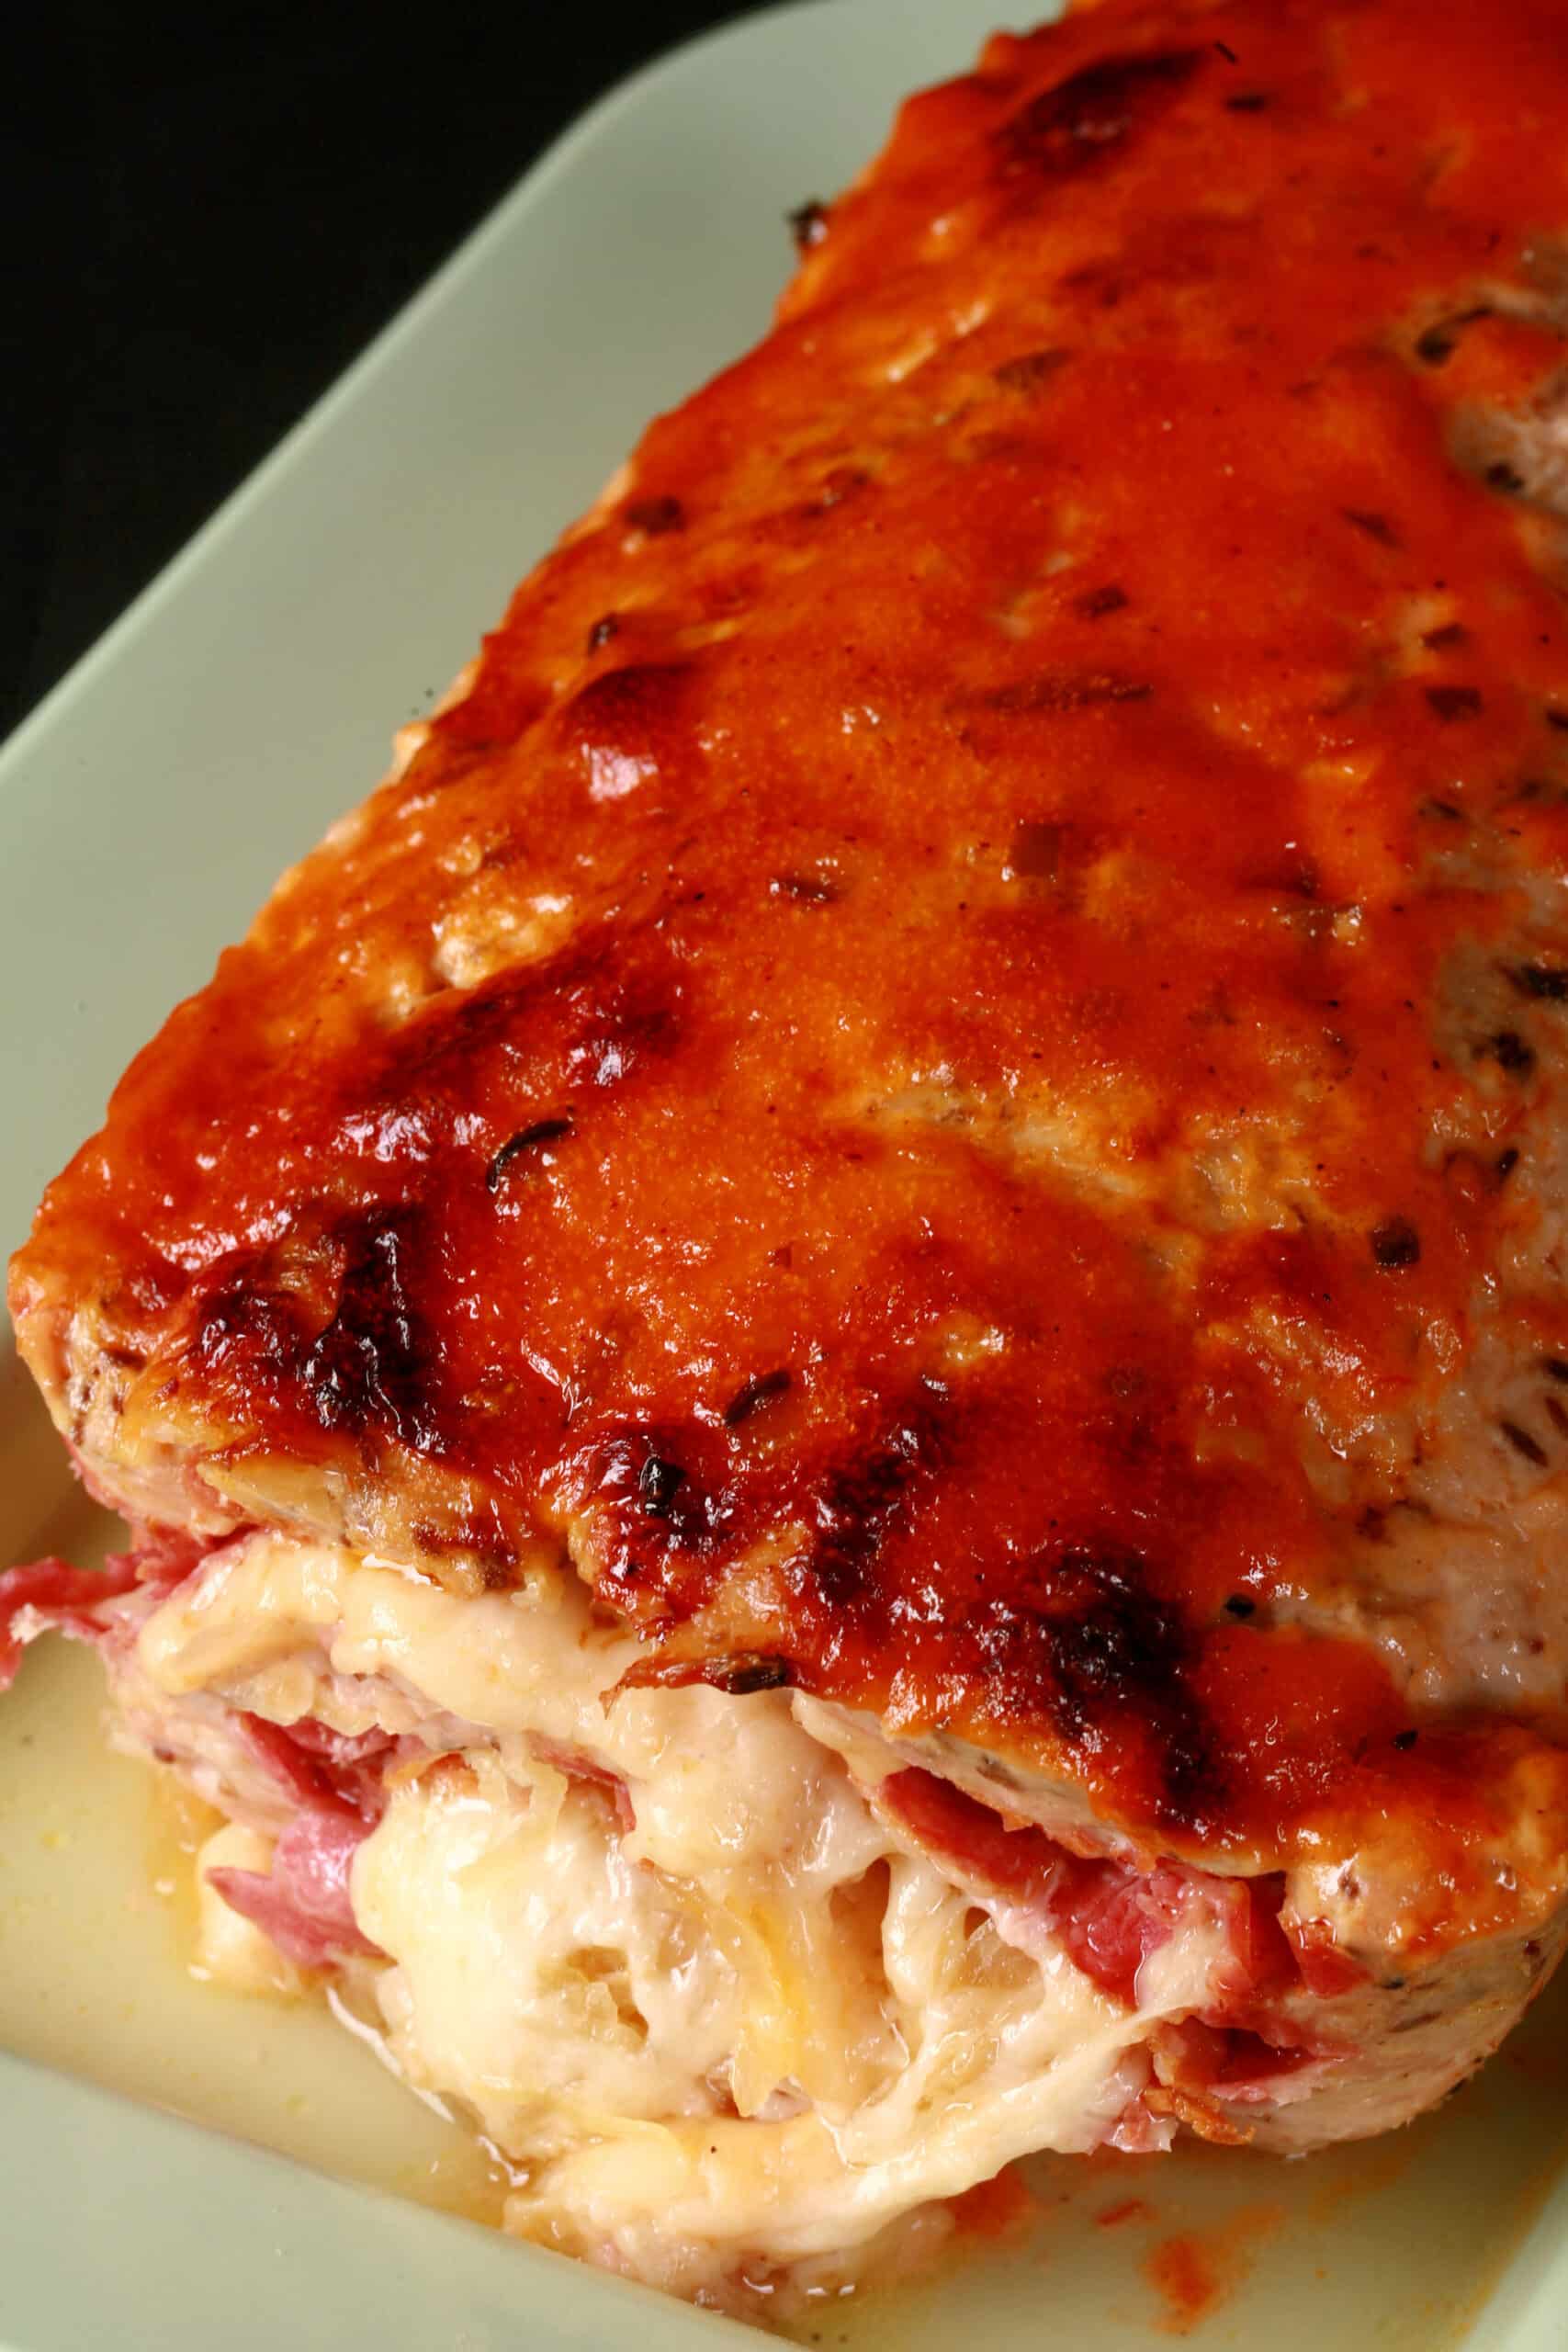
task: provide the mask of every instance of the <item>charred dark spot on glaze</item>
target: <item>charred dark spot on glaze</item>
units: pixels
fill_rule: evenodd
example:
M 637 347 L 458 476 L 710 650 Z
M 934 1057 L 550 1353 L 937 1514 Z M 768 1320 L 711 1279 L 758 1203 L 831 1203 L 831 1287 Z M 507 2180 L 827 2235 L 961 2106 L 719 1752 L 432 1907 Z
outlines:
M 1001 388 L 1011 391 L 1028 393 L 1040 389 L 1068 361 L 1071 353 L 1065 347 L 1055 346 L 1021 354 L 1000 364 L 993 370 L 993 380 Z
M 1568 968 L 1536 963 L 1528 963 L 1506 967 L 1509 979 L 1519 993 L 1536 1001 L 1555 1002 L 1568 1001 Z
M 671 495 L 639 496 L 627 502 L 622 511 L 625 521 L 631 527 L 649 537 L 660 537 L 684 528 L 686 521 L 685 509 L 681 500 Z
M 1478 718 L 1483 708 L 1483 696 L 1478 689 L 1468 685 L 1437 684 L 1425 688 L 1427 701 L 1441 723 L 1453 724 Z
M 1390 550 L 1397 550 L 1401 544 L 1399 536 L 1386 516 L 1374 511 L 1346 507 L 1341 510 L 1344 519 L 1379 545 Z
M 437 1350 L 410 1295 L 411 1264 L 416 1254 L 422 1221 L 416 1210 L 380 1210 L 338 1230 L 344 1262 L 336 1310 L 328 1325 L 307 1348 L 300 1362 L 299 1378 L 322 1429 L 359 1433 L 377 1424 L 389 1425 L 399 1439 L 423 1453 L 438 1449 L 441 1435 L 429 1385 Z
M 1148 682 L 1109 672 L 1077 673 L 1048 673 L 985 690 L 974 698 L 976 707 L 1010 716 L 1066 715 L 1099 707 L 1145 701 L 1155 691 Z
M 535 1122 L 509 1138 L 494 1154 L 486 1169 L 486 1187 L 493 1193 L 500 1193 L 518 1160 L 548 1144 L 569 1136 L 574 1128 L 570 1114 Z
M 1082 175 L 1114 158 L 1134 136 L 1148 130 L 1176 101 L 1206 58 L 1201 49 L 1106 57 L 1032 98 L 995 133 L 1005 173 L 1053 182 Z
M 818 1494 L 812 1512 L 817 1534 L 804 1568 L 811 1583 L 830 1605 L 841 1606 L 854 1600 L 892 1529 L 906 1511 L 917 1478 L 933 1467 L 947 1411 L 946 1393 L 934 1383 L 920 1383 L 884 1439 L 859 1460 L 832 1472 Z
M 417 1206 L 376 1208 L 340 1222 L 309 1251 L 307 1261 L 330 1279 L 335 1304 L 324 1325 L 312 1317 L 306 1290 L 285 1282 L 281 1266 L 264 1256 L 231 1264 L 197 1306 L 189 1347 L 195 1363 L 236 1392 L 247 1415 L 301 1408 L 321 1432 L 366 1439 L 379 1431 L 423 1453 L 440 1453 L 444 1442 L 439 1390 L 439 1349 L 412 1295 L 412 1268 L 420 1249 L 423 1223 Z
M 643 1510 L 650 1517 L 666 1519 L 671 1516 L 677 1495 L 686 1481 L 687 1473 L 675 1463 L 655 1453 L 649 1453 L 645 1458 L 637 1476 L 637 1492 Z
M 1421 1256 L 1421 1245 L 1418 1232 L 1408 1217 L 1395 1216 L 1385 1220 L 1374 1228 L 1370 1238 L 1371 1253 L 1377 1268 L 1385 1272 L 1401 1271 L 1417 1263 Z
M 994 1705 L 1001 1714 L 1034 1713 L 1043 1701 L 1059 1736 L 1070 1745 L 1096 1754 L 1134 1721 L 1154 1741 L 1162 1789 L 1161 1814 L 1168 1820 L 1188 1820 L 1221 1797 L 1199 1706 L 1182 1680 L 1193 1646 L 1179 1611 L 1151 1589 L 1145 1559 L 1128 1546 L 1069 1544 L 1049 1547 L 1038 1555 L 1019 1589 L 1031 1595 L 1026 1607 L 995 1596 L 972 1613 L 966 1627 L 986 1669 Z
M 722 1418 L 725 1428 L 733 1429 L 740 1427 L 784 1396 L 792 1386 L 792 1374 L 787 1367 L 780 1367 L 762 1374 L 755 1375 L 732 1396 L 723 1410 Z
M 1478 1057 L 1494 1059 L 1501 1069 L 1512 1076 L 1526 1076 L 1535 1068 L 1536 1057 L 1533 1049 L 1517 1032 L 1506 1030 L 1495 1033 L 1476 1048 Z

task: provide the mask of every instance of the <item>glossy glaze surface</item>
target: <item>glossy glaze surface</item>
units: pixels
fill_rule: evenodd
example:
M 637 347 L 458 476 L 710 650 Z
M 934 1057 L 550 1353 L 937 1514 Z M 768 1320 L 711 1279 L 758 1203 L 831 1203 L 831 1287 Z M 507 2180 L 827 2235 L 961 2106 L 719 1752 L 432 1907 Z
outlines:
M 1549 486 L 1496 456 L 1475 418 L 1526 410 L 1561 361 L 1559 330 L 1488 289 L 1543 289 L 1568 202 L 1568 59 L 1557 10 L 1521 0 L 1444 11 L 1384 1 L 1151 16 L 1116 6 L 989 49 L 977 74 L 913 101 L 867 182 L 801 226 L 805 262 L 771 339 L 646 437 L 628 477 L 520 590 L 469 685 L 385 789 L 285 884 L 252 934 L 128 1073 L 106 1129 L 54 1186 L 14 1281 L 22 1335 L 67 1430 L 85 1435 L 84 1351 L 114 1372 L 117 1435 L 85 1448 L 109 1491 L 155 1458 L 196 1462 L 214 1487 L 329 1521 L 344 1492 L 379 1491 L 385 1536 L 438 1575 L 501 1583 L 563 1532 L 603 1597 L 667 1650 L 744 1663 L 1081 1778 L 1104 1811 L 1162 1842 L 1292 1852 L 1326 1810 L 1430 1826 L 1462 1860 L 1490 1846 L 1525 1736 L 1466 1721 L 1408 1731 L 1409 1701 L 1352 1610 L 1434 1416 L 1487 1340 L 1531 1360 L 1568 1358 L 1568 1310 L 1544 1257 L 1526 1280 L 1509 1254 L 1544 1212 L 1514 1177 L 1517 1131 L 1551 1118 L 1559 978 L 1530 889 L 1563 866 L 1566 686 Z M 1550 1483 L 1549 1442 L 1510 1419 L 1502 1444 Z M 1538 1797 L 1560 1822 L 1561 1758 L 1540 1753 Z

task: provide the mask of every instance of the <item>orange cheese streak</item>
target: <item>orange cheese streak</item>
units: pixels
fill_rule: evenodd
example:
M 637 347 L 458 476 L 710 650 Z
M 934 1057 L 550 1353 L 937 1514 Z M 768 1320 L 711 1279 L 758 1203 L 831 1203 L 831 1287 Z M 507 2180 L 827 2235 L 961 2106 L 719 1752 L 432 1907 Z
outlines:
M 1151 1838 L 1282 1855 L 1331 1797 L 1485 1835 L 1485 1731 L 1393 1741 L 1408 1719 L 1374 1653 L 1290 1620 L 1337 1577 L 1362 1502 L 1329 1503 L 1302 1466 L 1308 1416 L 1370 1428 L 1464 1358 L 1477 1277 L 1504 1230 L 1514 1040 L 1453 1054 L 1433 1040 L 1444 959 L 1502 922 L 1499 901 L 1439 878 L 1444 810 L 1493 809 L 1554 753 L 1568 718 L 1562 613 L 1506 482 L 1485 495 L 1451 453 L 1465 401 L 1525 402 L 1559 356 L 1546 330 L 1494 318 L 1443 335 L 1451 303 L 1568 216 L 1568 40 L 1560 6 L 1474 0 L 1433 17 L 1428 0 L 1281 5 L 1150 16 L 1118 4 L 987 48 L 978 72 L 910 101 L 874 171 L 817 220 L 773 335 L 644 439 L 632 479 L 521 586 L 471 684 L 359 826 L 309 861 L 121 1084 L 107 1128 L 54 1186 L 17 1282 L 97 1291 L 119 1343 L 234 1463 L 258 1453 L 400 1471 L 428 1492 L 427 1566 L 458 1554 L 503 1584 L 525 1541 L 573 1524 L 601 1598 L 666 1650 L 764 1652 L 780 1678 L 1051 1763 Z M 1210 1213 L 1192 1158 L 1222 1136 L 1311 1206 L 1262 1220 Z M 1538 795 L 1516 823 L 1543 864 L 1568 854 L 1562 806 Z M 1475 1133 L 1457 1177 L 1431 1137 Z M 1537 1339 L 1568 1349 L 1568 1324 L 1545 1303 Z

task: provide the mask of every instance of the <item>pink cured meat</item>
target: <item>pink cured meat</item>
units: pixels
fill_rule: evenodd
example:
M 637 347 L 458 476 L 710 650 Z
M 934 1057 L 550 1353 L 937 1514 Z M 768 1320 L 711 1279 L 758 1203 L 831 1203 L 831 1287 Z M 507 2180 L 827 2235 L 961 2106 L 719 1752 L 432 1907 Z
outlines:
M 53 1556 L 0 1574 L 0 1690 L 8 1687 L 16 1675 L 25 1645 L 38 1633 L 53 1629 L 74 1638 L 95 1641 L 102 1638 L 106 1629 L 93 1613 L 101 1603 L 134 1589 L 138 1581 L 135 1553 L 111 1556 L 101 1571 L 80 1570 Z
M 348 1881 L 353 1856 L 385 1804 L 380 1770 L 397 1743 L 382 1732 L 349 1738 L 309 1719 L 288 1728 L 247 1714 L 238 1718 L 251 1744 L 301 1807 L 276 1846 L 270 1875 L 220 1868 L 208 1877 L 229 1905 L 256 1922 L 287 1957 L 316 1968 L 344 1952 L 375 1952 L 354 1920 Z M 109 1555 L 101 1570 L 81 1570 L 52 1555 L 0 1575 L 0 1690 L 13 1680 L 26 1643 L 46 1629 L 97 1643 L 113 1631 L 96 1613 L 105 1602 L 141 1588 L 172 1592 L 214 1547 L 183 1536 L 153 1533 L 124 1553 Z
M 279 1782 L 303 1807 L 348 1806 L 367 1824 L 377 1821 L 384 1806 L 383 1767 L 399 1744 L 393 1736 L 377 1729 L 356 1736 L 336 1733 L 312 1717 L 302 1717 L 285 1726 L 251 1713 L 235 1717 L 252 1748 Z
M 269 1874 L 220 1867 L 207 1872 L 209 1882 L 230 1907 L 254 1922 L 288 1959 L 304 1966 L 321 1969 L 347 1953 L 375 1954 L 378 1949 L 361 1932 L 354 1917 L 349 1883 L 353 1856 L 373 1826 L 348 1805 L 317 1804 L 300 1812 L 277 1840 Z
M 10 1686 L 19 1665 L 22 1651 L 39 1633 L 51 1630 L 89 1642 L 100 1641 L 108 1630 L 95 1613 L 103 1603 L 139 1588 L 168 1593 L 185 1580 L 216 1547 L 209 1540 L 172 1531 L 142 1530 L 127 1551 L 107 1555 L 100 1569 L 84 1571 L 52 1555 L 0 1574 L 0 1690 Z M 18 1621 L 26 1618 L 25 1630 L 18 1630 Z
M 268 1874 L 219 1867 L 206 1875 L 225 1902 L 261 1928 L 287 1958 L 318 1969 L 348 1952 L 373 1953 L 378 1949 L 363 1935 L 354 1917 L 349 1883 L 353 1856 L 384 1809 L 383 1770 L 399 1742 L 379 1729 L 357 1736 L 339 1734 L 310 1716 L 283 1726 L 254 1713 L 235 1717 L 250 1746 L 300 1809 L 277 1841 Z
M 878 1810 L 960 1875 L 1026 1910 L 1060 1940 L 1076 1964 L 1106 1990 L 1131 2002 L 1139 1966 L 1199 1907 L 1222 1920 L 1229 1937 L 1229 1997 L 1239 2001 L 1294 1974 L 1290 1951 L 1267 1903 L 1258 1903 L 1248 1882 L 1224 1881 L 1164 1865 L 1142 1874 L 1111 1859 L 1077 1856 L 1036 1826 L 1010 1829 L 997 1812 L 931 1773 L 913 1767 L 890 1775 L 873 1793 Z
M 349 1879 L 354 1854 L 378 1817 L 386 1799 L 381 1776 L 399 1742 L 383 1732 L 346 1736 L 307 1716 L 287 1726 L 247 1713 L 237 1718 L 251 1747 L 301 1808 L 276 1844 L 269 1874 L 221 1868 L 208 1871 L 208 1880 L 229 1905 L 257 1925 L 285 1956 L 303 1966 L 321 1969 L 347 1953 L 375 1954 L 378 1949 L 362 1934 L 353 1914 Z M 572 1779 L 599 1788 L 612 1804 L 623 1832 L 635 1824 L 629 1793 L 618 1774 L 579 1751 L 536 1738 L 535 1749 Z

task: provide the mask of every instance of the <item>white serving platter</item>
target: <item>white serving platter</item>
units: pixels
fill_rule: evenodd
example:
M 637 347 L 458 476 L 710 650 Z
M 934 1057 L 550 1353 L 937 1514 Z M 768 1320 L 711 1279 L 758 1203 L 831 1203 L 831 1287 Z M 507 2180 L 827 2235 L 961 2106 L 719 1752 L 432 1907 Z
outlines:
M 614 94 L 564 140 L 0 752 L 0 1250 L 20 1240 L 41 1185 L 96 1123 L 114 1078 L 176 998 L 201 982 L 281 869 L 381 773 L 390 732 L 442 689 L 533 559 L 593 493 L 645 422 L 761 332 L 789 264 L 785 209 L 843 184 L 875 147 L 903 91 L 964 67 L 1009 0 L 821 0 L 774 11 L 693 45 Z M 375 2344 L 378 2352 L 637 2346 L 672 2352 L 755 2337 L 363 2184 L 390 2177 L 362 2135 L 398 2129 L 366 2052 L 321 2056 L 320 2024 L 212 2008 L 223 1997 L 183 1976 L 170 1921 L 147 1917 L 141 1784 L 123 1761 L 94 1762 L 86 1663 L 43 1646 L 0 1714 L 0 2042 L 28 2055 L 0 2055 L 0 2345 L 7 2352 L 254 2352 Z M 1561 2352 L 1568 2333 L 1568 1997 L 1555 1996 L 1478 2083 L 1393 2144 L 1283 2165 L 1221 2152 L 1037 2166 L 1033 2225 L 971 2246 L 956 2269 L 866 2309 L 828 2306 L 804 2330 L 826 2346 L 1155 2352 L 1184 2323 L 1172 2284 L 1195 2263 L 1215 2286 L 1197 2341 L 1303 2352 L 1329 2342 L 1400 2352 Z M 0 1359 L 0 1562 L 103 1538 L 79 1505 L 13 1359 Z M 290 2101 L 337 2104 L 377 2120 L 308 2142 L 355 2185 L 180 2118 L 224 2111 L 236 2130 L 294 2149 Z M 224 2109 L 202 2054 L 226 2034 L 244 2053 L 250 2087 Z M 118 2001 L 128 2026 L 118 2060 L 107 2061 L 100 2012 Z

